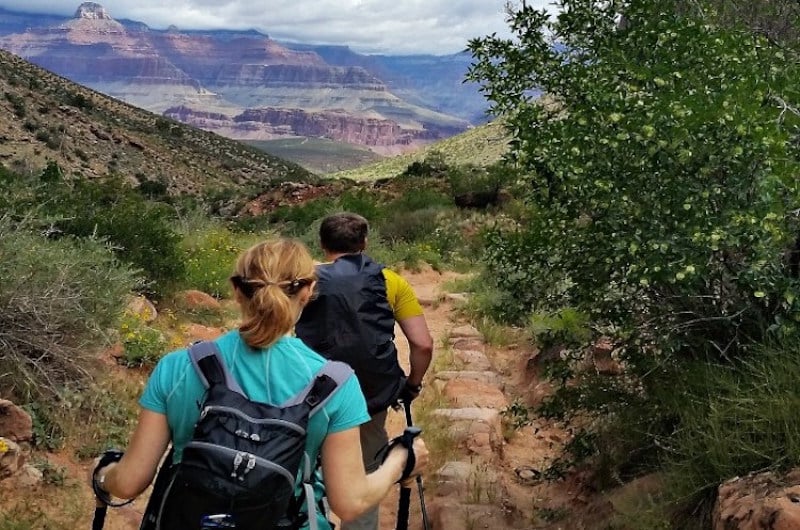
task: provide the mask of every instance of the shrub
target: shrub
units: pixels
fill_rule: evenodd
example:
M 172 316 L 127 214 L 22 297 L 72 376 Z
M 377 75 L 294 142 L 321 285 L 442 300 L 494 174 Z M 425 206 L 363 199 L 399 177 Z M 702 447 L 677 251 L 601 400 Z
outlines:
M 491 206 L 497 206 L 501 201 L 501 190 L 516 179 L 516 172 L 504 164 L 496 164 L 487 168 L 468 166 L 451 168 L 447 173 L 447 177 L 454 203 L 458 206 L 464 208 L 485 208 Z
M 117 179 L 109 179 L 102 181 L 77 181 L 70 183 L 57 183 L 39 189 L 40 200 L 49 205 L 50 214 L 60 216 L 53 224 L 64 233 L 82 238 L 91 237 L 101 237 L 106 239 L 120 259 L 143 271 L 149 281 L 147 288 L 153 295 L 162 296 L 170 284 L 176 282 L 183 276 L 184 266 L 179 248 L 180 236 L 173 228 L 174 213 L 167 205 L 147 200 Z
M 299 235 L 303 233 L 309 225 L 329 214 L 338 210 L 335 200 L 333 198 L 325 197 L 306 202 L 300 205 L 286 206 L 280 206 L 274 210 L 269 216 L 271 222 L 283 224 L 282 231 L 294 235 Z
M 217 221 L 202 219 L 202 214 L 197 212 L 183 219 L 183 239 L 181 243 L 181 259 L 184 265 L 185 273 L 180 283 L 184 288 L 197 289 L 219 298 L 230 294 L 229 276 L 231 275 L 235 262 L 240 252 L 259 241 L 269 237 L 269 233 L 255 234 L 233 232 Z
M 127 366 L 132 367 L 155 364 L 168 347 L 168 342 L 161 331 L 147 325 L 134 315 L 126 315 L 122 320 L 120 327 L 120 337 L 123 348 L 123 355 L 120 361 Z
M 428 239 L 432 234 L 433 229 L 437 226 L 442 209 L 437 207 L 431 207 L 423 209 L 408 211 L 399 210 L 395 213 L 387 218 L 386 221 L 380 224 L 380 232 L 383 239 L 390 242 L 402 241 L 408 243 L 422 241 Z
M 374 194 L 366 190 L 358 189 L 353 190 L 347 190 L 338 197 L 337 206 L 343 211 L 353 212 L 363 216 L 372 222 L 382 218 L 386 215 L 386 208 L 379 201 Z
M 389 202 L 385 207 L 387 212 L 411 212 L 428 208 L 448 206 L 452 206 L 454 201 L 446 194 L 435 189 L 431 189 L 426 187 L 412 187 L 405 190 L 401 196 Z
M 402 174 L 402 176 L 421 177 L 441 177 L 447 172 L 448 168 L 444 155 L 440 152 L 435 150 L 428 153 L 422 161 L 415 161 L 410 164 Z
M 4 397 L 13 397 L 25 403 L 38 399 L 53 399 L 62 396 L 67 387 L 79 387 L 87 383 L 93 347 L 102 343 L 104 330 L 113 326 L 123 304 L 124 298 L 136 284 L 135 275 L 115 260 L 108 248 L 96 241 L 49 240 L 28 233 L 6 219 L 0 219 L 0 330 L 0 386 Z
M 482 82 L 496 112 L 506 114 L 513 137 L 511 158 L 530 174 L 526 224 L 492 231 L 487 238 L 487 261 L 497 288 L 504 292 L 508 317 L 521 321 L 532 308 L 550 312 L 569 306 L 591 317 L 590 328 L 614 330 L 622 344 L 627 377 L 601 379 L 567 371 L 561 381 L 576 377 L 547 404 L 548 413 L 594 417 L 575 452 L 607 460 L 610 474 L 624 477 L 657 466 L 691 424 L 692 395 L 675 391 L 692 370 L 744 364 L 766 338 L 797 336 L 800 311 L 796 238 L 800 228 L 796 211 L 800 198 L 797 151 L 798 127 L 797 63 L 781 48 L 750 32 L 718 27 L 705 18 L 702 4 L 671 1 L 605 2 L 566 0 L 557 18 L 524 4 L 508 14 L 514 39 L 488 37 L 469 44 L 476 59 L 469 78 Z M 706 401 L 714 392 L 701 384 L 695 398 Z M 727 447 L 741 458 L 744 445 Z M 752 421 L 754 439 L 765 436 Z M 548 95 L 534 102 L 534 91 Z
M 4 95 L 7 100 L 12 104 L 13 110 L 17 118 L 24 118 L 26 114 L 26 107 L 23 98 L 13 93 L 5 92 Z

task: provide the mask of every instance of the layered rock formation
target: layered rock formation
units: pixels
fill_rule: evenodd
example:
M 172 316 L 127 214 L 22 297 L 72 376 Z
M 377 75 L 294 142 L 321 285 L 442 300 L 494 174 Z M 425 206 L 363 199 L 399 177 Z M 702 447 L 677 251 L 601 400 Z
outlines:
M 117 22 L 99 3 L 87 2 L 80 5 L 72 19 L 60 24 L 34 28 L 0 38 L 0 46 L 67 78 L 138 106 L 238 139 L 268 139 L 279 135 L 317 136 L 370 146 L 410 146 L 415 142 L 427 142 L 463 131 L 470 125 L 463 120 L 409 103 L 391 93 L 384 82 L 360 65 L 330 65 L 314 51 L 289 49 L 259 32 L 221 34 L 214 32 L 182 32 L 173 26 L 165 31 L 153 30 L 144 25 Z
M 324 138 L 342 142 L 368 146 L 379 152 L 385 152 L 388 147 L 404 146 L 410 148 L 457 132 L 444 129 L 406 128 L 391 120 L 378 117 L 359 116 L 339 110 L 311 112 L 300 109 L 274 108 L 270 107 L 246 110 L 234 116 L 229 116 L 223 113 L 196 110 L 186 106 L 179 106 L 165 110 L 164 115 L 170 118 L 227 136 L 245 140 L 265 140 L 289 136 L 302 136 Z

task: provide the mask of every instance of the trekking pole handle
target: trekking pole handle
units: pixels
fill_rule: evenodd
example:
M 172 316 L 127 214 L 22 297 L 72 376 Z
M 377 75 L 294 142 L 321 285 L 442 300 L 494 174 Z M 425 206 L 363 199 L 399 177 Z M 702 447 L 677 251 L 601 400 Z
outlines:
M 99 505 L 102 504 L 106 507 L 119 507 L 131 503 L 135 499 L 130 499 L 120 502 L 115 503 L 112 499 L 110 494 L 102 489 L 99 484 L 97 479 L 98 473 L 101 469 L 113 463 L 119 462 L 124 454 L 123 452 L 115 449 L 109 449 L 103 453 L 93 471 L 92 476 L 92 488 Z
M 426 506 L 424 495 L 424 488 L 421 475 L 417 475 L 416 481 L 419 494 L 421 513 L 422 511 L 423 525 L 424 530 L 429 530 L 431 528 Z M 407 425 L 407 429 L 416 429 L 413 425 L 411 410 L 411 401 L 403 402 Z M 401 500 L 404 493 L 409 496 L 411 491 L 401 490 Z M 403 504 L 401 501 L 401 507 Z
M 407 457 L 406 464 L 399 482 L 406 480 L 411 474 L 416 465 L 416 458 L 413 447 L 414 439 L 422 433 L 421 429 L 416 427 L 407 427 L 402 434 L 397 440 L 398 443 L 407 449 Z

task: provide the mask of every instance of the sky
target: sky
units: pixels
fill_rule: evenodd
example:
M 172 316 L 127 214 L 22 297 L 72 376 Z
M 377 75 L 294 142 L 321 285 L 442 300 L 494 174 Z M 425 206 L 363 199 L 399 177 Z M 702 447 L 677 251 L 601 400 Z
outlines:
M 164 29 L 171 25 L 184 29 L 257 29 L 278 40 L 315 44 L 332 44 L 347 45 L 359 53 L 378 53 L 394 55 L 419 53 L 441 55 L 463 51 L 469 39 L 494 33 L 504 37 L 510 36 L 503 9 L 508 0 L 202 0 L 94 0 L 103 5 L 112 18 L 140 21 L 155 29 Z M 81 0 L 0 0 L 0 7 L 11 10 L 72 16 Z M 552 0 L 529 0 L 528 4 L 537 7 L 547 7 Z

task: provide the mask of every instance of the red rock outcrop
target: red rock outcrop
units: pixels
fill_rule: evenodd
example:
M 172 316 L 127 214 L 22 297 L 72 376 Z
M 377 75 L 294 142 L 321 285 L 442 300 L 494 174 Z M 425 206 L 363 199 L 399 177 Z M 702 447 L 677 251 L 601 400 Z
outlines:
M 772 472 L 759 473 L 732 479 L 719 486 L 718 497 L 712 517 L 712 530 L 795 530 L 800 528 L 800 470 L 796 469 L 785 475 L 780 476 Z
M 434 130 L 422 129 L 405 129 L 392 120 L 357 116 L 343 111 L 330 111 L 310 112 L 300 109 L 264 108 L 247 110 L 233 117 L 197 110 L 184 106 L 166 109 L 164 116 L 208 130 L 216 130 L 229 137 L 244 139 L 266 139 L 284 136 L 298 136 L 321 137 L 348 143 L 370 146 L 407 146 L 416 141 L 429 141 L 446 136 Z

